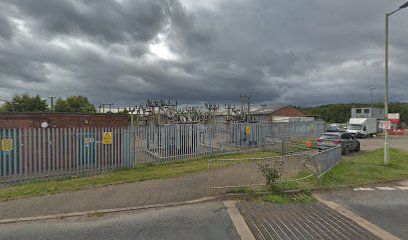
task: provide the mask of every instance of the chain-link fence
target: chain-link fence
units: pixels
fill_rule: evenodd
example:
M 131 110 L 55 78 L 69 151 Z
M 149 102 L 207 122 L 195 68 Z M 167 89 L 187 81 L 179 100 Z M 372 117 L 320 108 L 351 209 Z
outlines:
M 322 152 L 311 150 L 297 154 L 260 158 L 234 159 L 214 159 L 208 160 L 208 186 L 210 195 L 213 191 L 245 187 L 266 186 L 267 180 L 262 172 L 262 167 L 275 168 L 279 176 L 277 182 L 285 182 L 298 181 L 313 177 L 319 179 L 327 172 L 339 163 L 342 157 L 341 152 L 341 145 Z

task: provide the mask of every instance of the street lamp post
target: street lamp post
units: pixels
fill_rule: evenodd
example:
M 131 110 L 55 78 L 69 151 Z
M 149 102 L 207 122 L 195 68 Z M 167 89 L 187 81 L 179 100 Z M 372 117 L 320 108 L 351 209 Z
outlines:
M 402 5 L 397 9 L 389 13 L 385 13 L 385 83 L 385 93 L 384 104 L 385 116 L 387 122 L 388 120 L 388 103 L 389 99 L 388 92 L 388 82 L 389 74 L 388 53 L 389 31 L 389 17 L 400 10 L 408 7 L 408 2 L 406 2 L 406 3 Z M 388 130 L 385 130 L 385 134 L 384 153 L 384 165 L 388 165 L 390 161 L 389 149 L 388 136 L 389 135 Z
M 370 90 L 370 97 L 371 105 L 371 109 L 373 109 L 373 91 L 375 88 L 376 87 L 371 87 Z

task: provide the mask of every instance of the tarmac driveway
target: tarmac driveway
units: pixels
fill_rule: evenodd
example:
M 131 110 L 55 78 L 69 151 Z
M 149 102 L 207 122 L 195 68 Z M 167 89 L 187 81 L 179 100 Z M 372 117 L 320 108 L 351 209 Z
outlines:
M 408 239 L 408 182 L 405 183 L 386 185 L 385 184 L 372 187 L 356 188 L 355 189 L 343 190 L 323 194 L 324 198 L 328 200 L 333 201 L 339 204 L 343 207 L 351 211 L 392 234 L 402 239 Z

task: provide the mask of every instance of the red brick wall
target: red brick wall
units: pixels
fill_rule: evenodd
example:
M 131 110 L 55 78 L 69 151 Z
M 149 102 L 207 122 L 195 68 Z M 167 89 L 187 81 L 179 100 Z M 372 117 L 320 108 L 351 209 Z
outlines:
M 282 108 L 268 115 L 268 119 L 271 123 L 272 121 L 272 117 L 276 116 L 287 117 L 306 117 L 306 115 L 302 112 L 291 106 L 287 106 L 287 107 Z
M 70 127 L 124 127 L 128 126 L 128 114 L 80 114 L 58 113 L 0 113 L 0 129 L 23 128 L 37 128 L 41 127 L 41 123 L 45 121 L 49 124 L 49 127 L 57 128 Z

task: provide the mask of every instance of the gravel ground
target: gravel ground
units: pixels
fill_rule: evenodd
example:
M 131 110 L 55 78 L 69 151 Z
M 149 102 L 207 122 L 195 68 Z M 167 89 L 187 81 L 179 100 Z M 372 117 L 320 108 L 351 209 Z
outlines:
M 361 149 L 364 151 L 370 151 L 378 148 L 382 148 L 384 145 L 384 136 L 377 136 L 377 137 L 362 139 L 359 140 L 361 144 Z M 390 147 L 397 148 L 406 151 L 408 151 L 408 135 L 398 136 L 391 135 L 389 138 Z

